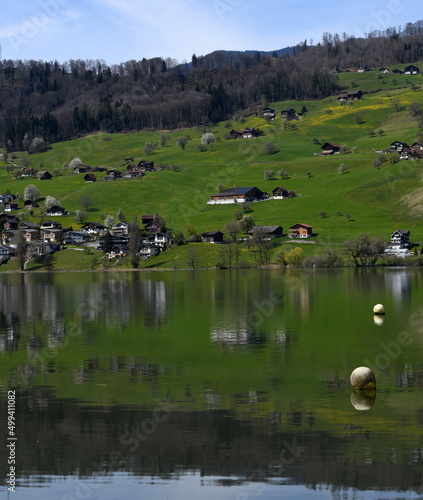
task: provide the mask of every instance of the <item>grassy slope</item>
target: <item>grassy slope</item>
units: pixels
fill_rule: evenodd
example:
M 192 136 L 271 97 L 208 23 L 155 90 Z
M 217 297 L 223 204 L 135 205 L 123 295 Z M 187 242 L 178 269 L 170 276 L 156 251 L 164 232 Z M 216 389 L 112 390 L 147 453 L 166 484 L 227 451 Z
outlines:
M 416 140 L 419 132 L 416 121 L 411 118 L 407 108 L 411 102 L 423 102 L 423 92 L 400 87 L 407 85 L 407 81 L 423 83 L 423 76 L 387 75 L 381 80 L 373 73 L 340 75 L 340 84 L 348 89 L 353 79 L 363 91 L 372 91 L 350 106 L 340 106 L 334 96 L 321 101 L 271 103 L 277 111 L 291 106 L 299 110 L 304 103 L 310 111 L 298 124 L 298 131 L 285 130 L 280 118 L 269 124 L 259 117 L 251 117 L 243 124 L 232 122 L 233 129 L 248 126 L 261 127 L 265 133 L 264 137 L 247 140 L 227 141 L 223 138 L 227 131 L 221 123 L 212 128 L 218 140 L 211 149 L 200 153 L 197 149 L 202 132 L 197 129 L 170 132 L 167 145 L 146 157 L 143 152 L 146 141 L 158 142 L 159 132 L 143 132 L 131 134 L 99 134 L 63 143 L 54 144 L 50 152 L 29 156 L 31 166 L 36 167 L 42 162 L 43 168 L 52 171 L 77 156 L 87 164 L 119 168 L 125 156 L 131 155 L 136 159 L 147 158 L 156 164 L 181 165 L 180 172 L 166 170 L 149 173 L 144 178 L 85 184 L 82 175 L 69 175 L 64 169 L 62 175 L 46 182 L 35 179 L 16 180 L 0 165 L 0 189 L 22 194 L 27 184 L 37 184 L 43 197 L 53 195 L 70 211 L 76 210 L 83 195 L 90 195 L 95 205 L 88 219 L 99 221 L 121 207 L 128 221 L 141 214 L 158 212 L 164 216 L 169 227 L 184 231 L 188 224 L 194 225 L 198 232 L 222 229 L 235 213 L 236 206 L 210 206 L 205 202 L 220 182 L 227 186 L 256 186 L 268 192 L 281 185 L 302 195 L 291 200 L 269 201 L 254 204 L 252 214 L 257 224 L 282 225 L 285 230 L 295 222 L 304 222 L 312 225 L 318 234 L 317 245 L 303 245 L 309 254 L 329 244 L 337 245 L 361 232 L 388 237 L 395 228 L 410 228 L 413 241 L 423 241 L 423 230 L 418 209 L 411 212 L 401 199 L 409 194 L 410 203 L 419 206 L 422 179 L 421 166 L 415 161 L 402 162 L 393 166 L 386 163 L 377 171 L 370 166 L 377 155 L 375 151 L 386 148 L 393 140 L 401 140 L 411 144 Z M 358 153 L 325 157 L 313 155 L 320 151 L 320 144 L 313 144 L 312 137 L 358 148 Z M 172 254 L 164 254 L 155 260 L 165 267 L 183 267 L 185 249 L 175 249 Z M 264 177 L 264 170 L 272 170 L 276 173 L 281 169 L 287 170 L 290 179 L 266 181 Z M 216 250 L 203 250 L 203 263 L 211 265 L 216 262 Z M 191 138 L 184 152 L 176 146 L 176 138 L 188 134 Z M 265 155 L 262 148 L 270 140 L 277 146 L 277 153 Z M 383 128 L 384 136 L 369 137 L 368 131 Z M 71 216 L 60 219 L 64 225 L 78 226 Z M 400 99 L 402 111 L 394 112 L 392 98 Z M 336 171 L 343 162 L 349 173 L 341 175 Z M 352 214 L 351 220 L 335 215 L 336 211 Z M 29 155 L 20 152 L 15 162 Z M 318 217 L 321 211 L 327 212 L 328 218 Z M 81 266 L 87 267 L 81 255 Z M 210 246 L 200 245 L 201 250 Z

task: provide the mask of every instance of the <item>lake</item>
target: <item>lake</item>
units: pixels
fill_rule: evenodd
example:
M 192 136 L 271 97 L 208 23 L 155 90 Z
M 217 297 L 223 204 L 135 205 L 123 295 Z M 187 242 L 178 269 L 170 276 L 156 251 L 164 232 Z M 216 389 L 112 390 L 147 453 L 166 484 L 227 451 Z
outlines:
M 89 273 L 0 274 L 0 428 L 1 498 L 42 500 L 201 499 L 395 499 L 423 498 L 423 270 L 412 268 L 384 269 L 200 271 Z M 364 365 L 371 367 L 376 377 L 377 391 L 353 392 L 348 380 L 353 368 Z M 387 315 L 374 318 L 373 305 L 383 303 Z M 15 479 L 15 492 L 8 491 Z

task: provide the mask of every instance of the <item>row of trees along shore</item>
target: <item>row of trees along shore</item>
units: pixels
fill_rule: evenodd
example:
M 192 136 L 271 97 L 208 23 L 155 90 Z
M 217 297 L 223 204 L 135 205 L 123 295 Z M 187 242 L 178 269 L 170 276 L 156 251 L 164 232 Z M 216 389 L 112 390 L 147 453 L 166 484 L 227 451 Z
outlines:
M 180 64 L 172 58 L 157 58 L 129 61 L 109 66 L 102 60 L 71 60 L 65 63 L 36 61 L 8 60 L 0 61 L 0 128 L 3 132 L 2 144 L 8 151 L 25 150 L 36 136 L 50 143 L 101 130 L 109 133 L 147 129 L 175 129 L 241 117 L 255 109 L 258 103 L 288 100 L 321 99 L 339 91 L 337 77 L 329 71 L 334 67 L 379 66 L 418 61 L 423 58 L 423 20 L 402 27 L 369 33 L 364 38 L 356 38 L 345 33 L 341 35 L 325 33 L 319 44 L 305 41 L 278 57 L 278 53 L 248 53 L 217 51 L 205 56 L 192 55 L 192 61 Z

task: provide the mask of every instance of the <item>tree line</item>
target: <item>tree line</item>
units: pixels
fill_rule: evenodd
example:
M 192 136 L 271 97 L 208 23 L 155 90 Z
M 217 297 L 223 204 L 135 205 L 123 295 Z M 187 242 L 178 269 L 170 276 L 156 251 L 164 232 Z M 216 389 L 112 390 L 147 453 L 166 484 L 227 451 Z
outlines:
M 8 151 L 27 149 L 34 138 L 39 137 L 46 141 L 54 142 L 101 130 L 109 133 L 126 131 L 176 129 L 236 118 L 254 112 L 259 104 L 285 100 L 321 99 L 339 91 L 337 77 L 329 71 L 334 67 L 345 67 L 362 65 L 377 66 L 416 61 L 423 58 L 423 21 L 415 23 L 409 23 L 402 29 L 391 28 L 382 32 L 369 33 L 366 38 L 355 38 L 351 36 L 325 33 L 320 43 L 313 45 L 303 42 L 281 56 L 276 52 L 272 54 L 217 51 L 205 56 L 193 55 L 190 63 L 179 64 L 173 59 L 154 58 L 137 61 L 133 60 L 110 66 L 100 60 L 71 60 L 65 63 L 36 61 L 0 60 L 0 124 L 2 146 Z

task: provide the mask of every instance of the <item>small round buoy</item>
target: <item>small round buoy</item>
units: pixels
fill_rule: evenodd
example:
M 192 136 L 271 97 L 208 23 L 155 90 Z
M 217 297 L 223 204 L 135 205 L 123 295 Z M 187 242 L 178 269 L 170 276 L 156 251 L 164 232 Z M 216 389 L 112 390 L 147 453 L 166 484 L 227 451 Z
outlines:
M 367 367 L 362 366 L 357 368 L 351 373 L 350 380 L 351 385 L 356 389 L 360 390 L 375 389 L 376 387 L 375 377 L 371 369 Z
M 381 304 L 376 304 L 373 308 L 373 310 L 374 314 L 381 315 L 385 314 L 385 309 L 383 305 Z

